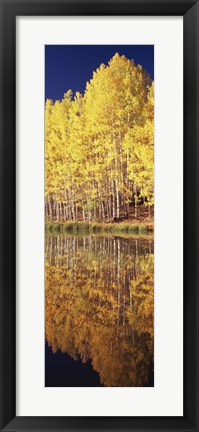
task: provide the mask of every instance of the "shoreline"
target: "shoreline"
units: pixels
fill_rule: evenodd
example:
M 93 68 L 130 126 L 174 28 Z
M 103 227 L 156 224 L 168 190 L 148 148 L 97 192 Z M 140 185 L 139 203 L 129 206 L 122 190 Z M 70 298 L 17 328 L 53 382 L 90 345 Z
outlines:
M 67 221 L 69 222 L 47 222 L 45 225 L 46 233 L 68 233 L 66 232 L 75 233 L 98 233 L 102 232 L 107 233 L 113 233 L 118 234 L 116 233 L 135 234 L 149 234 L 154 232 L 154 222 L 150 221 L 151 222 L 137 222 L 133 221 L 125 222 L 81 222 Z

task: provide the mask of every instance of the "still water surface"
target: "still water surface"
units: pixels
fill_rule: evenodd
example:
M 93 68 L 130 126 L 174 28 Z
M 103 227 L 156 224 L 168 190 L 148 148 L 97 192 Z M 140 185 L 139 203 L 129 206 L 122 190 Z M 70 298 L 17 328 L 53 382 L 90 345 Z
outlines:
M 46 236 L 46 260 L 45 285 L 46 301 L 45 321 L 46 344 L 45 367 L 45 385 L 54 387 L 99 386 L 153 386 L 154 317 L 154 259 L 153 240 L 149 238 L 137 238 L 129 236 L 124 237 L 108 235 L 89 235 L 85 236 L 68 234 L 68 235 Z

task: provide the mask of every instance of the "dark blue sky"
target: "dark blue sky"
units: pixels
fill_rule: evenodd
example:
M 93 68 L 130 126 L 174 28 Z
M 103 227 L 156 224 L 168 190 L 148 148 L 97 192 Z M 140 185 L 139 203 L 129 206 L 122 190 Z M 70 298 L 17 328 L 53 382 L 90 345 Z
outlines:
M 136 64 L 141 64 L 147 71 L 153 80 L 154 78 L 154 45 L 45 45 L 45 97 L 54 100 L 63 98 L 64 93 L 70 89 L 75 93 L 77 91 L 84 93 L 86 82 L 92 78 L 93 71 L 102 63 L 107 64 L 111 57 L 117 52 L 121 55 L 125 55 L 129 59 L 133 59 Z

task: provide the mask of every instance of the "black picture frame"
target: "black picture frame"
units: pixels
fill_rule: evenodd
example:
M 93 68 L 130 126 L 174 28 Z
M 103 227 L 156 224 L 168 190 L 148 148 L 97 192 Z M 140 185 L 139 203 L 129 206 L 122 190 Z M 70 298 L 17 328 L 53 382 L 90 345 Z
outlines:
M 49 0 L 0 0 L 1 37 L 0 60 L 1 85 L 0 96 L 1 141 L 0 190 L 1 209 L 0 214 L 0 308 L 1 331 L 0 336 L 0 430 L 9 431 L 104 431 L 112 430 L 121 431 L 125 430 L 138 431 L 199 431 L 199 426 L 199 354 L 199 297 L 198 292 L 199 260 L 199 232 L 197 223 L 199 214 L 199 149 L 198 143 L 199 80 L 199 1 L 185 0 L 149 0 L 101 1 L 89 0 L 85 1 Z M 16 402 L 16 376 L 15 363 L 16 339 L 15 335 L 16 323 L 16 194 L 15 186 L 16 182 L 16 147 L 15 140 L 16 90 L 15 73 L 16 47 L 16 16 L 60 16 L 63 15 L 93 15 L 176 16 L 183 15 L 184 29 L 184 170 L 184 308 L 184 417 L 43 417 L 17 417 L 15 412 Z

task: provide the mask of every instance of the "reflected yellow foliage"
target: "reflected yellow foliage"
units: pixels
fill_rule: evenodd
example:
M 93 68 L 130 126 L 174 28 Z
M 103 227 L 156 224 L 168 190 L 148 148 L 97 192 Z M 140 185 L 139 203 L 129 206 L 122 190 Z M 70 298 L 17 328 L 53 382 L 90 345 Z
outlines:
M 68 353 L 74 359 L 81 358 L 83 363 L 91 359 L 94 370 L 99 373 L 101 384 L 105 386 L 142 386 L 148 381 L 150 372 L 153 366 L 153 312 L 154 308 L 153 263 L 153 254 L 149 252 L 150 248 L 146 243 L 144 248 L 132 241 L 129 246 L 129 239 L 111 238 L 107 239 L 99 238 L 77 238 L 73 236 L 67 238 L 56 240 L 56 249 L 54 243 L 52 255 L 50 243 L 52 239 L 48 240 L 46 251 L 46 331 L 46 338 L 54 353 L 58 350 Z

